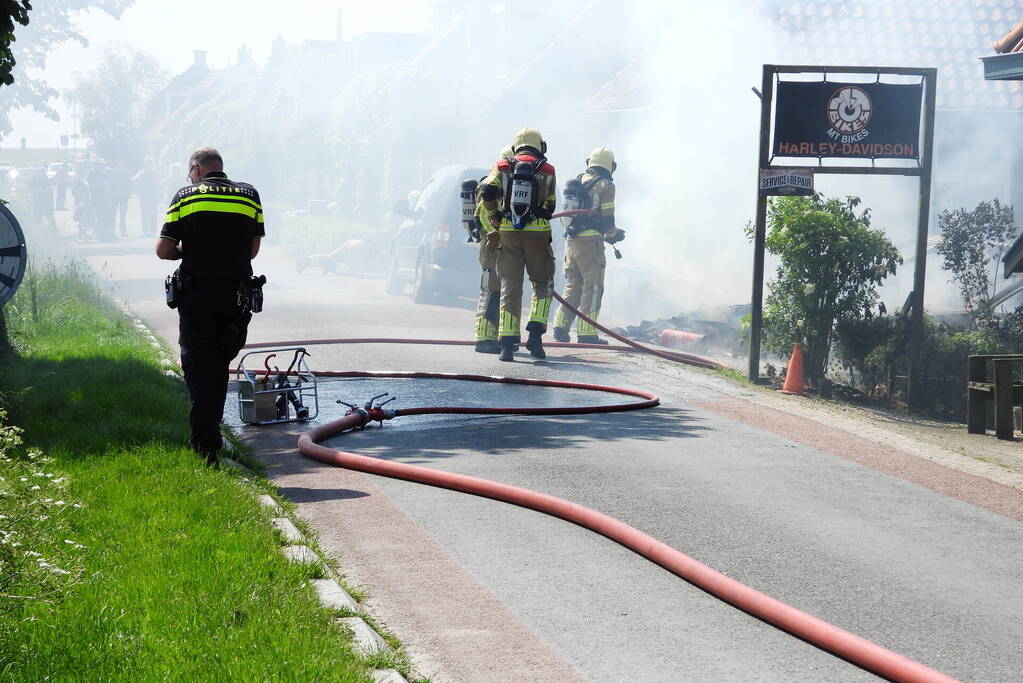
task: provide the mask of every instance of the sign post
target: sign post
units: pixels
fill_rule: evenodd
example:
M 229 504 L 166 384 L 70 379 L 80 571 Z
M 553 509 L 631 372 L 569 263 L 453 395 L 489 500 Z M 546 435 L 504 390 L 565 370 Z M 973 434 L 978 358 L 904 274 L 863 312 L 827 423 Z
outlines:
M 762 328 L 766 227 L 766 217 L 767 195 L 758 190 L 755 217 L 754 254 L 749 360 L 749 380 L 754 383 L 759 383 L 759 362 Z M 769 65 L 765 65 L 763 71 L 761 94 L 762 103 L 759 154 L 758 175 L 770 167 L 770 131 L 773 97 L 774 74 Z
M 918 400 L 920 352 L 923 326 L 923 304 L 929 212 L 937 68 L 798 66 L 764 65 L 755 231 L 749 367 L 749 380 L 759 382 L 767 195 L 786 192 L 812 194 L 812 182 L 799 181 L 793 171 L 801 170 L 815 173 L 919 176 L 920 191 L 910 335 L 908 396 L 911 407 Z M 822 81 L 779 81 L 778 74 L 822 73 Z M 817 166 L 774 165 L 774 158 L 817 158 Z M 875 76 L 875 82 L 844 82 L 827 79 L 836 74 Z M 881 83 L 882 75 L 919 76 L 920 83 Z M 870 165 L 823 165 L 823 159 L 869 159 Z M 877 160 L 900 160 L 914 165 L 876 165 Z

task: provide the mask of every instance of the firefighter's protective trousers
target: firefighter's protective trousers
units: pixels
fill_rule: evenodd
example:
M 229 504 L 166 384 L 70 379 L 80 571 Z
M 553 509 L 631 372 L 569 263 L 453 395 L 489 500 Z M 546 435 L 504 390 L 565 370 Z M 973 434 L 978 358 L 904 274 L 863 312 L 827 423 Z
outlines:
M 522 309 L 522 292 L 524 276 L 528 276 L 533 288 L 529 317 L 526 327 L 528 331 L 546 332 L 552 298 L 555 264 L 550 230 L 501 230 L 497 264 L 501 287 L 499 336 L 503 338 L 510 337 L 518 338 L 520 334 L 520 317 Z
M 497 260 L 497 269 L 501 287 L 499 333 L 500 338 L 519 338 L 521 329 L 522 293 L 523 280 L 527 274 L 534 290 L 526 331 L 546 332 L 552 297 L 555 265 L 551 241 L 550 215 L 556 207 L 556 182 L 555 169 L 541 158 L 524 151 L 512 158 L 500 160 L 482 184 L 497 188 L 489 199 L 481 190 L 481 214 L 489 217 L 490 225 L 498 229 L 500 234 L 500 247 Z M 508 208 L 514 166 L 520 162 L 535 165 L 529 214 L 517 227 Z
M 574 234 L 566 239 L 565 270 L 566 285 L 563 292 L 565 300 L 592 320 L 597 320 L 602 302 L 606 262 L 604 251 L 604 237 L 615 233 L 614 217 L 615 211 L 615 188 L 609 172 L 603 169 L 591 167 L 577 178 L 589 189 L 591 207 L 599 213 L 598 217 L 581 220 Z M 567 331 L 573 325 L 576 315 L 564 307 L 560 307 L 553 327 Z M 578 336 L 596 336 L 598 330 L 588 323 L 580 320 L 577 331 Z
M 488 341 L 497 341 L 498 337 L 499 314 L 501 287 L 501 282 L 497 270 L 497 263 L 500 241 L 500 235 L 495 229 L 483 235 L 479 245 L 479 261 L 481 269 L 480 291 L 475 320 L 475 342 Z
M 594 321 L 598 319 L 604 288 L 604 280 L 606 263 L 603 236 L 587 236 L 567 239 L 566 243 L 564 272 L 566 282 L 563 294 L 566 301 Z M 554 321 L 554 328 L 569 330 L 576 318 L 575 314 L 562 305 Z M 597 329 L 580 319 L 577 332 L 580 336 L 597 335 Z

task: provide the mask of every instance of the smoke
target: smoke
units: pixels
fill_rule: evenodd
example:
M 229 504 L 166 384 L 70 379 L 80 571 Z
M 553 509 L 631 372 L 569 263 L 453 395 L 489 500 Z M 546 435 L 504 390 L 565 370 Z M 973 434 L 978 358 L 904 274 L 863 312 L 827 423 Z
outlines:
M 634 71 L 642 75 L 641 110 L 620 113 L 619 139 L 612 143 L 618 156 L 619 222 L 631 230 L 625 248 L 629 265 L 610 267 L 606 310 L 613 315 L 656 317 L 750 301 L 752 249 L 742 230 L 754 214 L 760 103 L 750 88 L 760 86 L 763 63 L 917 66 L 938 66 L 938 95 L 926 302 L 933 311 L 960 309 L 962 304 L 932 248 L 937 237 L 937 215 L 944 209 L 973 206 L 994 197 L 1012 203 L 1011 178 L 1020 165 L 1012 143 L 1020 133 L 1020 113 L 983 109 L 1018 105 L 1018 87 L 984 82 L 979 60 L 971 71 L 961 63 L 991 52 L 986 36 L 1000 30 L 992 17 L 955 8 L 932 9 L 927 31 L 900 33 L 898 40 L 885 45 L 884 36 L 863 34 L 864 20 L 912 18 L 909 3 L 881 0 L 848 3 L 838 15 L 824 15 L 828 8 L 820 5 L 816 16 L 802 3 L 728 1 L 695 5 L 633 4 L 633 19 L 644 49 Z M 897 176 L 817 175 L 816 188 L 828 196 L 858 195 L 872 212 L 873 224 L 883 228 L 903 254 L 906 263 L 880 290 L 890 310 L 901 305 L 912 288 L 920 184 L 916 178 Z M 830 29 L 816 45 L 804 36 Z M 774 268 L 769 258 L 766 277 L 769 281 Z
M 749 301 L 752 250 L 743 229 L 753 215 L 760 106 L 750 87 L 759 87 L 761 65 L 771 56 L 773 39 L 767 27 L 746 2 L 728 2 L 663 6 L 641 3 L 635 6 L 637 32 L 644 36 L 646 49 L 635 67 L 643 79 L 646 96 L 643 110 L 622 113 L 621 141 L 615 147 L 621 166 L 617 177 L 619 222 L 630 232 L 622 247 L 627 253 L 627 267 L 609 270 L 608 312 L 613 314 L 652 317 Z
M 147 129 L 172 141 L 155 158 L 182 157 L 198 143 L 220 145 L 239 175 L 258 184 L 272 214 L 305 211 L 310 200 L 326 203 L 356 231 L 395 221 L 388 210 L 447 164 L 487 167 L 520 127 L 537 127 L 545 136 L 560 185 L 583 170 L 588 151 L 605 144 L 617 154 L 617 219 L 628 235 L 620 262 L 609 256 L 604 312 L 611 320 L 627 322 L 697 310 L 719 318 L 729 315 L 728 306 L 749 303 L 753 253 L 744 228 L 754 215 L 760 102 L 755 93 L 764 63 L 824 63 L 939 67 L 939 93 L 966 90 L 974 100 L 939 102 L 931 226 L 942 209 L 968 207 L 996 197 L 1009 204 L 1020 194 L 1009 181 L 1021 166 L 1012 143 L 1020 133 L 1019 113 L 981 111 L 991 84 L 984 83 L 979 62 L 971 73 L 957 66 L 986 53 L 1001 24 L 961 7 L 931 7 L 919 31 L 861 34 L 875 17 L 915 25 L 910 1 L 856 0 L 846 3 L 794 3 L 777 0 L 722 0 L 713 3 L 595 0 L 555 3 L 531 0 L 502 3 L 428 1 L 421 36 L 381 31 L 363 36 L 323 10 L 312 19 L 290 14 L 280 40 L 223 38 L 214 45 L 190 44 L 181 50 L 213 48 L 238 57 L 227 69 L 219 57 L 211 82 L 216 101 L 192 107 L 178 120 L 173 105 L 195 89 L 190 84 L 167 100 L 168 121 L 153 121 Z M 830 196 L 859 195 L 907 261 L 881 291 L 890 310 L 902 304 L 911 287 L 919 186 L 915 178 L 819 175 L 816 188 Z M 961 305 L 937 258 L 928 262 L 927 304 L 937 309 Z M 1023 93 L 1005 86 L 995 107 L 1019 106 Z M 141 1 L 125 17 L 162 16 Z M 236 34 L 268 35 L 253 25 Z M 336 22 L 335 31 L 309 25 Z

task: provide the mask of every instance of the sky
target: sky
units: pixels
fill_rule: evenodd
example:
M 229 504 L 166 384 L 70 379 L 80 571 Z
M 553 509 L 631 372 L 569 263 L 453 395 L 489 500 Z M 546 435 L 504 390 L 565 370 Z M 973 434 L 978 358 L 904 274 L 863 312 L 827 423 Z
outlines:
M 73 85 L 75 72 L 87 72 L 94 66 L 101 46 L 113 42 L 134 44 L 152 54 L 173 74 L 185 70 L 193 60 L 192 50 L 208 49 L 207 63 L 214 68 L 223 68 L 235 60 L 240 44 L 250 47 L 256 61 L 261 63 L 269 56 L 271 41 L 280 34 L 288 43 L 311 39 L 332 39 L 336 35 L 337 9 L 343 10 L 343 39 L 369 32 L 421 32 L 428 29 L 429 11 L 425 0 L 386 0 L 371 2 L 356 0 L 287 0 L 224 0 L 214 3 L 204 0 L 139 0 L 117 20 L 102 12 L 91 11 L 82 15 L 79 24 L 91 45 L 66 44 L 51 55 L 43 77 L 56 89 L 63 90 Z M 63 102 L 53 102 L 62 115 L 62 122 L 53 122 L 27 109 L 13 115 L 14 130 L 7 142 L 25 137 L 29 147 L 57 146 L 60 134 L 70 133 L 73 123 Z

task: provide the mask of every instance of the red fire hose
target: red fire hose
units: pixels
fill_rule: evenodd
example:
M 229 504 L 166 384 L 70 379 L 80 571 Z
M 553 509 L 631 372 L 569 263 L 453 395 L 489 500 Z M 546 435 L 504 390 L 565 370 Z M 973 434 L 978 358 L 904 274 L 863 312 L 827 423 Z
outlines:
M 565 301 L 559 293 L 553 291 L 553 297 L 569 310 L 613 339 L 623 342 L 624 346 L 613 345 L 560 342 L 544 342 L 544 347 L 623 351 L 630 352 L 634 350 L 651 354 L 672 361 L 709 369 L 728 368 L 724 363 L 692 354 L 665 351 L 654 349 L 629 339 L 597 323 Z M 394 338 L 332 338 L 309 340 L 289 340 L 249 343 L 243 348 L 250 349 L 283 346 L 303 346 L 345 344 L 409 344 L 432 345 L 474 345 L 473 341 Z
M 777 627 L 880 676 L 896 681 L 939 683 L 955 679 L 750 588 L 617 519 L 565 499 L 494 481 L 360 455 L 323 446 L 319 443 L 370 423 L 410 415 L 446 414 L 527 415 L 533 416 L 622 412 L 658 406 L 658 396 L 644 391 L 575 382 L 438 373 L 408 372 L 317 372 L 318 377 L 440 379 L 586 390 L 631 396 L 642 400 L 609 405 L 532 408 L 490 408 L 463 406 L 443 406 L 388 410 L 370 401 L 362 408 L 353 408 L 345 417 L 307 431 L 298 440 L 299 450 L 306 456 L 331 465 L 477 495 L 536 510 L 578 524 L 623 545 L 705 591 Z M 555 297 L 582 319 L 629 347 L 671 360 L 706 367 L 724 367 L 718 362 L 696 356 L 657 351 L 627 339 L 590 320 L 555 293 Z M 370 338 L 364 339 L 312 340 L 249 344 L 246 348 L 337 343 L 469 344 L 473 342 Z M 617 347 L 555 343 L 550 346 L 622 349 Z
M 365 456 L 324 446 L 318 443 L 367 424 L 406 415 L 458 414 L 554 415 L 617 412 L 658 406 L 659 398 L 647 392 L 599 385 L 568 382 L 436 373 L 338 372 L 318 374 L 337 377 L 422 378 L 473 381 L 588 390 L 634 396 L 645 400 L 612 405 L 544 408 L 492 408 L 445 406 L 389 410 L 370 404 L 353 410 L 343 418 L 315 428 L 301 435 L 297 444 L 304 455 L 324 463 L 364 472 L 477 495 L 532 509 L 569 521 L 606 536 L 715 596 L 773 625 L 876 674 L 895 681 L 946 682 L 955 679 L 752 589 L 617 519 L 567 500 L 527 489 L 469 476 Z

